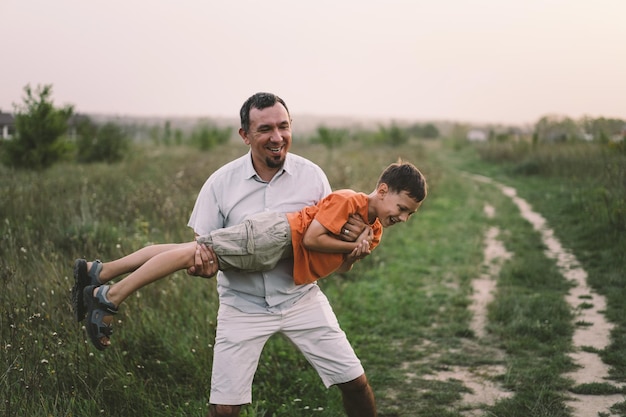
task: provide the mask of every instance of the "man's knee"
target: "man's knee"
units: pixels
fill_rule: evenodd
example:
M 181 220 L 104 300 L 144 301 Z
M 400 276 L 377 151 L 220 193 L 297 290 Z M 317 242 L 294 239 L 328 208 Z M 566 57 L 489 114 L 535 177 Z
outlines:
M 364 373 L 360 376 L 353 380 L 343 384 L 338 384 L 342 394 L 344 408 L 348 417 L 376 417 L 377 415 L 375 400 L 373 392 Z
M 240 412 L 241 406 L 239 405 L 219 405 L 211 404 L 209 407 L 209 413 L 208 417 L 238 417 Z
M 365 373 L 353 380 L 345 383 L 338 384 L 339 389 L 345 394 L 348 394 L 358 392 L 369 389 L 369 383 L 367 379 Z

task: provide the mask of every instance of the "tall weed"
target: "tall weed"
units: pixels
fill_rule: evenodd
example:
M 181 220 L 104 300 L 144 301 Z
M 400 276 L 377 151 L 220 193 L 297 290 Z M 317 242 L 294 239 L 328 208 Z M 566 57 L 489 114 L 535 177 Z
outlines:
M 73 260 L 78 257 L 112 259 L 154 242 L 188 241 L 193 233 L 185 226 L 195 198 L 206 178 L 222 164 L 246 152 L 243 145 L 222 145 L 207 153 L 184 147 L 138 147 L 118 165 L 94 164 L 88 167 L 68 163 L 54 166 L 43 175 L 0 168 L 0 303 L 3 309 L 0 321 L 1 398 L 0 414 L 6 417 L 64 415 L 206 416 L 217 305 L 215 281 L 189 277 L 183 271 L 142 289 L 126 303 L 115 321 L 114 345 L 105 352 L 96 351 L 86 339 L 84 329 L 72 319 L 69 298 Z M 433 142 L 411 142 L 394 148 L 353 142 L 330 151 L 320 145 L 294 143 L 293 151 L 321 164 L 334 187 L 371 192 L 382 168 L 400 157 L 417 165 L 427 177 L 431 193 L 418 213 L 408 223 L 385 230 L 384 244 L 347 274 L 338 274 L 320 282 L 363 364 L 376 393 L 381 416 L 461 416 L 467 408 L 459 400 L 468 389 L 459 380 L 435 381 L 424 377 L 454 366 L 506 365 L 507 373 L 497 377 L 516 394 L 514 400 L 495 405 L 491 412 L 498 415 L 565 415 L 561 393 L 568 384 L 558 376 L 571 365 L 563 358 L 570 341 L 569 315 L 559 300 L 567 285 L 556 278 L 544 283 L 537 275 L 551 272 L 553 267 L 538 255 L 542 249 L 528 226 L 515 219 L 514 211 L 495 190 L 460 177 L 456 167 L 475 166 L 502 178 L 513 175 L 514 161 L 502 167 L 480 162 L 468 147 L 450 151 Z M 314 370 L 286 339 L 274 336 L 265 347 L 254 382 L 254 403 L 244 408 L 241 416 L 343 416 L 339 390 L 325 390 Z M 513 228 L 507 247 L 516 249 L 521 259 L 503 270 L 500 301 L 492 308 L 488 340 L 477 340 L 469 327 L 470 281 L 481 273 L 483 232 L 491 223 Z M 567 231 L 566 222 L 578 222 L 593 230 L 588 237 L 596 240 L 606 229 L 606 217 L 580 216 L 587 183 L 574 176 L 566 181 L 554 174 L 509 177 L 524 194 L 542 202 L 544 210 Z M 594 285 L 615 293 L 608 311 L 617 318 L 624 311 L 619 306 L 626 287 L 617 267 L 623 267 L 623 255 L 607 249 L 599 255 L 585 241 L 574 247 L 587 263 L 599 257 L 615 269 L 613 276 L 601 265 Z M 624 351 L 616 344 L 604 354 L 622 377 Z M 486 200 L 496 205 L 502 216 L 486 220 L 482 209 Z M 611 194 L 620 191 L 590 174 L 591 184 L 609 187 Z M 605 179 L 614 177 L 623 166 L 618 158 L 616 167 Z M 579 236 L 569 231 L 569 244 Z M 507 347 L 507 355 L 498 353 L 501 346 Z

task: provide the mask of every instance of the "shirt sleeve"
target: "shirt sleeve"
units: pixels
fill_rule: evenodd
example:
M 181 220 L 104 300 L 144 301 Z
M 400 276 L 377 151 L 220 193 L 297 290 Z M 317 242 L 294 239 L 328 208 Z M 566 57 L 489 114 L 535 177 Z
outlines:
M 197 198 L 189 220 L 188 225 L 197 235 L 204 235 L 209 233 L 213 230 L 223 227 L 224 219 L 220 212 L 215 190 L 212 185 L 214 183 L 210 177 L 203 186 Z
M 344 194 L 337 193 L 333 193 L 319 203 L 319 210 L 315 217 L 316 220 L 330 232 L 337 235 L 337 234 L 341 233 L 341 229 L 346 222 L 350 214 L 360 212 L 360 207 L 356 199 Z

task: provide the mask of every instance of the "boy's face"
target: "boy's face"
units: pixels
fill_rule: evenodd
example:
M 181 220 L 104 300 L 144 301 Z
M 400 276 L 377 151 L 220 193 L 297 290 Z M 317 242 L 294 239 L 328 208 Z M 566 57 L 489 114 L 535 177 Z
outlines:
M 386 184 L 380 184 L 377 190 L 377 195 L 379 199 L 377 206 L 377 215 L 383 227 L 389 227 L 401 222 L 405 222 L 417 211 L 421 204 L 408 195 L 407 191 L 402 191 L 398 193 L 390 191 Z

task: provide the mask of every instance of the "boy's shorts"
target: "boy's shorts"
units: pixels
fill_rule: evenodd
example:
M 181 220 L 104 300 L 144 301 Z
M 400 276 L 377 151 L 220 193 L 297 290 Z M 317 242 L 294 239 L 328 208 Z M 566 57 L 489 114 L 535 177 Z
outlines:
M 327 388 L 333 385 L 352 381 L 364 373 L 363 367 L 338 323 L 335 315 L 326 297 L 316 285 L 305 296 L 288 309 L 280 312 L 269 312 L 258 314 L 244 313 L 229 305 L 221 304 L 218 313 L 218 322 L 214 353 L 210 400 L 210 404 L 227 405 L 238 405 L 250 403 L 252 399 L 252 383 L 262 349 L 269 337 L 278 332 L 282 333 L 296 345 L 315 369 Z
M 221 270 L 235 269 L 248 272 L 255 271 L 267 271 L 273 269 L 278 261 L 284 258 L 293 256 L 293 250 L 291 242 L 291 230 L 285 213 L 263 212 L 246 219 L 242 223 L 225 228 L 213 230 L 209 235 L 198 236 L 197 242 L 211 245 L 218 258 Z

